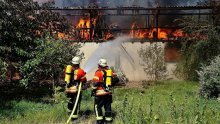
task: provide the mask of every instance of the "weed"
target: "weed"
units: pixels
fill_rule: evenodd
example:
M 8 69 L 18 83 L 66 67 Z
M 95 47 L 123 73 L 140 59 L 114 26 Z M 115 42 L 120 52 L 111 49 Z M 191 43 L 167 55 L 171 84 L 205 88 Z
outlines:
M 198 97 L 196 92 L 199 88 L 198 84 L 191 82 L 182 82 L 166 81 L 162 85 L 158 85 L 152 86 L 147 89 L 144 89 L 144 94 L 140 94 L 141 91 L 138 89 L 116 89 L 114 93 L 114 98 L 112 106 L 114 113 L 116 116 L 114 120 L 114 124 L 154 124 L 160 123 L 187 124 L 197 123 L 206 124 L 206 123 L 215 124 L 220 123 L 220 110 L 219 101 L 210 99 L 208 100 Z M 64 109 L 65 105 L 60 102 L 54 103 L 48 103 L 36 102 L 24 100 L 20 101 L 17 100 L 13 101 L 9 101 L 6 103 L 1 103 L 0 110 L 0 123 L 4 124 L 31 123 L 65 123 L 68 115 Z M 93 111 L 93 100 L 88 93 L 84 92 L 83 94 L 81 107 L 79 123 L 88 123 L 95 120 L 95 115 Z

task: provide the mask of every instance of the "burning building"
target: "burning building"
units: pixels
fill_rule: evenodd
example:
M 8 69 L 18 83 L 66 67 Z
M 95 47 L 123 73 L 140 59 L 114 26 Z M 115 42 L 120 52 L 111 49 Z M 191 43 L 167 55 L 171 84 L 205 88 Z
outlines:
M 123 34 L 128 35 L 135 39 L 157 39 L 165 41 L 170 40 L 176 40 L 180 37 L 186 36 L 183 32 L 177 22 L 174 22 L 175 19 L 181 18 L 186 15 L 189 16 L 193 15 L 198 17 L 198 21 L 201 19 L 212 19 L 214 23 L 218 23 L 218 16 L 212 16 L 218 14 L 218 7 L 213 7 L 216 6 L 216 1 L 207 1 L 205 0 L 201 2 L 196 1 L 184 0 L 172 0 L 168 1 L 164 0 L 149 1 L 147 2 L 144 0 L 122 0 L 77 0 L 73 1 L 69 0 L 64 1 L 62 0 L 54 0 L 57 8 L 50 8 L 54 11 L 56 11 L 67 18 L 73 24 L 71 32 L 73 34 L 71 39 L 79 41 L 99 41 L 108 40 Z

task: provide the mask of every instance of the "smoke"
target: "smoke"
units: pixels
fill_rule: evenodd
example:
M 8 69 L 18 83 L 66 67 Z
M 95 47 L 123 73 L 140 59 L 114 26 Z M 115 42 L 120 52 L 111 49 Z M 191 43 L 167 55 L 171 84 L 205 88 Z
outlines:
M 84 68 L 87 73 L 91 71 L 92 70 L 97 67 L 98 60 L 101 58 L 103 58 L 107 59 L 109 67 L 110 66 L 114 66 L 115 62 L 115 60 L 118 56 L 119 54 L 122 57 L 126 57 L 125 53 L 122 51 L 121 47 L 120 47 L 122 43 L 127 42 L 129 42 L 131 38 L 128 36 L 120 36 L 122 37 L 117 37 L 117 38 L 111 41 L 103 43 L 100 43 L 98 47 L 87 60 L 84 66 Z M 127 58 L 129 63 L 130 62 L 132 61 Z
M 121 6 L 125 7 L 132 6 L 149 7 L 155 7 L 156 5 L 163 6 L 185 6 L 189 5 L 191 6 L 196 5 L 197 2 L 202 1 L 206 1 L 204 0 L 54 0 L 56 4 L 56 6 L 61 7 L 66 7 L 75 6 L 73 7 L 82 6 L 80 7 L 84 6 L 84 7 L 95 3 L 96 4 L 101 7 L 117 7 Z M 44 1 L 42 0 L 34 0 L 37 1 Z
M 95 4 L 100 7 L 133 7 L 131 6 L 143 7 L 148 8 L 146 7 L 166 6 L 185 6 L 189 5 L 191 6 L 195 5 L 200 1 L 205 1 L 203 0 L 54 0 L 57 7 L 64 7 L 81 8 L 85 8 L 91 5 Z M 147 18 L 152 18 L 154 17 L 139 16 L 133 17 L 135 16 L 119 16 L 121 17 L 115 16 L 107 16 L 109 17 L 104 17 L 105 23 L 109 25 L 107 26 L 114 24 L 118 26 L 120 27 L 118 28 L 126 29 L 126 28 L 131 26 L 134 22 L 138 24 L 142 28 L 143 28 L 147 27 L 148 23 L 146 19 Z M 160 15 L 159 24 L 160 27 L 170 27 L 170 25 L 172 25 L 171 27 L 178 25 L 172 21 L 178 18 L 180 18 L 183 16 L 173 15 L 169 15 L 169 17 L 166 15 Z M 78 24 L 79 17 L 72 17 L 68 16 L 67 18 L 74 24 Z M 70 11 L 62 11 L 62 13 L 69 14 L 76 14 L 81 12 L 79 11 L 74 11 L 76 12 Z M 115 11 L 105 11 L 106 15 L 107 14 L 115 13 Z M 156 22 L 152 21 L 151 22 L 151 26 L 155 25 L 154 23 Z M 166 13 L 171 13 L 174 11 L 166 11 Z M 41 1 L 43 0 L 39 0 L 37 1 Z M 140 13 L 142 12 L 144 11 L 140 11 Z M 82 13 L 84 13 L 83 10 Z M 126 11 L 126 12 L 130 13 L 127 11 Z M 175 12 L 178 13 L 178 11 Z
M 54 0 L 57 7 L 74 7 L 83 6 L 87 6 L 89 4 L 89 0 Z
M 202 1 L 207 1 L 205 0 L 33 0 L 41 3 L 42 3 L 50 1 L 54 1 L 57 7 L 77 7 L 79 6 L 84 7 L 95 3 L 96 4 L 101 7 L 117 7 L 121 6 L 125 7 L 132 6 L 149 7 L 155 7 L 156 5 L 163 6 L 185 6 L 189 5 L 192 6 L 197 4 L 197 2 Z

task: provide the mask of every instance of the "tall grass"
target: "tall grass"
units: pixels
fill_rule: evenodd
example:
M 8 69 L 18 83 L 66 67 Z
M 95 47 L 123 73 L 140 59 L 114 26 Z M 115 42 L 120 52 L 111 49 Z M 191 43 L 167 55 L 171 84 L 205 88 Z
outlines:
M 206 124 L 206 123 L 215 124 L 220 123 L 220 106 L 219 101 L 214 100 L 210 99 L 211 100 L 204 99 L 197 97 L 198 85 L 194 82 L 183 82 L 171 81 L 167 82 L 163 82 L 160 85 L 151 87 L 152 88 L 142 90 L 138 89 L 125 89 L 117 90 L 116 93 L 118 95 L 115 99 L 114 105 L 118 115 L 122 116 L 116 116 L 115 123 L 120 124 L 125 124 L 130 123 L 134 124 L 139 123 L 137 124 L 156 123 L 164 123 L 185 124 L 189 124 L 193 123 Z M 125 109 L 124 107 L 124 103 L 121 99 L 128 101 Z M 124 99 L 123 96 L 124 92 L 127 92 Z
M 51 101 L 54 99 L 48 97 L 42 98 L 42 102 L 37 102 L 25 100 L 16 101 L 18 100 L 8 101 L 7 102 L 1 101 L 0 104 L 0 124 L 50 124 L 65 123 L 67 120 L 69 115 L 68 112 L 67 107 L 67 103 L 57 102 L 56 103 L 50 102 L 44 102 L 47 101 Z M 83 93 L 83 97 L 81 106 L 81 110 L 79 114 L 81 117 L 78 121 L 83 123 L 86 119 L 90 118 L 94 118 L 93 121 L 95 118 L 95 114 L 93 114 L 93 99 L 91 99 L 90 95 L 91 94 L 87 91 Z
M 199 123 L 200 124 L 216 124 L 220 123 L 220 106 L 219 101 L 210 99 L 209 100 L 198 97 L 198 84 L 194 82 L 174 81 L 165 81 L 167 82 L 162 82 L 158 85 L 153 86 L 147 89 L 140 89 L 136 88 L 126 89 L 123 88 L 119 89 L 115 89 L 113 96 L 113 102 L 112 106 L 115 117 L 114 124 L 148 124 L 153 123 L 158 124 L 162 123 L 185 124 Z M 0 124 L 40 124 L 45 123 L 49 124 L 60 123 L 65 123 L 68 117 L 66 109 L 66 103 L 60 103 L 56 104 L 52 103 L 34 102 L 32 101 L 23 100 L 19 101 L 12 101 L 6 102 L 0 106 Z M 79 123 L 84 124 L 90 124 L 95 121 L 95 114 L 93 110 L 93 98 L 90 97 L 90 93 L 87 91 L 83 93 Z
M 67 116 L 64 112 L 63 106 L 60 104 L 51 105 L 53 104 L 36 103 L 23 100 L 21 101 L 14 101 L 10 102 L 10 108 L 9 105 L 7 109 L 4 109 L 6 108 L 0 110 L 1 111 L 0 118 L 0 123 L 7 124 L 9 123 L 14 124 L 27 124 L 34 123 L 32 124 L 39 123 L 55 123 L 64 121 Z

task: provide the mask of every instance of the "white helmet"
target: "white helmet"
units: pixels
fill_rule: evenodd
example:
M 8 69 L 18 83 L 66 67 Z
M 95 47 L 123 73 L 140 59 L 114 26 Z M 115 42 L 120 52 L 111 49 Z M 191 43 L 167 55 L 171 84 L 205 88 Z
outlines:
M 98 65 L 100 65 L 102 67 L 106 67 L 107 65 L 107 60 L 105 59 L 101 59 L 98 61 Z
M 80 57 L 76 56 L 72 59 L 72 64 L 76 64 L 74 65 L 79 64 L 80 64 Z

